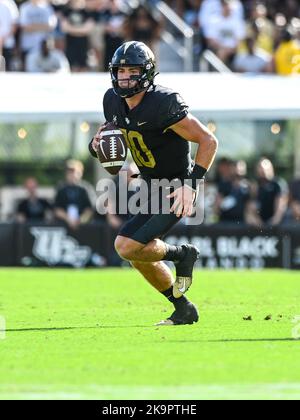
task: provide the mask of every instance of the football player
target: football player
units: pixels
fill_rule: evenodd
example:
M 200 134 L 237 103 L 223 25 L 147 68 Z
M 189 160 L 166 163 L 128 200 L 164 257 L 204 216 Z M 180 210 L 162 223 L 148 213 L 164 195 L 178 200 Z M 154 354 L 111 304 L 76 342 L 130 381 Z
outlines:
M 188 107 L 179 94 L 170 89 L 154 84 L 154 79 L 157 74 L 154 53 L 142 42 L 131 41 L 124 44 L 116 50 L 110 65 L 110 71 L 113 88 L 109 89 L 104 96 L 103 105 L 106 121 L 115 123 L 123 132 L 135 163 L 139 168 L 141 177 L 146 181 L 166 179 L 170 181 L 177 179 L 182 180 L 182 185 L 170 191 L 164 190 L 165 197 L 171 201 L 169 214 L 137 214 L 124 224 L 115 240 L 115 247 L 120 257 L 130 262 L 144 277 L 155 288 L 174 304 L 175 310 L 171 316 L 157 325 L 175 325 L 192 324 L 199 319 L 197 308 L 184 295 L 191 285 L 194 265 L 199 257 L 199 251 L 194 245 L 170 246 L 161 239 L 181 218 L 192 214 L 198 187 L 214 161 L 218 145 L 216 137 L 188 111 Z M 89 146 L 91 154 L 95 157 L 101 138 L 101 132 L 105 126 L 101 126 Z M 192 161 L 190 142 L 198 143 L 199 147 L 194 161 Z M 173 261 L 176 268 L 176 280 L 169 268 L 163 261 Z M 149 196 L 149 204 L 153 197 Z

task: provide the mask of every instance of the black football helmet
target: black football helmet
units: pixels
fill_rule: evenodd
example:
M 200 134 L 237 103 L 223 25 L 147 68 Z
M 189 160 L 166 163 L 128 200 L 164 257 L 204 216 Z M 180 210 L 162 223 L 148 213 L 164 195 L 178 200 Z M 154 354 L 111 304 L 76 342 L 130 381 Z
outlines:
M 157 74 L 155 71 L 155 57 L 151 49 L 141 42 L 134 41 L 130 42 L 127 42 L 120 46 L 115 52 L 109 67 L 112 82 L 114 90 L 117 94 L 123 98 L 129 98 L 149 88 L 153 83 L 154 79 Z M 131 76 L 128 82 L 128 88 L 120 88 L 118 81 L 118 67 L 137 67 L 141 69 L 141 74 L 137 76 Z M 137 81 L 136 87 L 129 88 L 129 81 L 133 80 Z

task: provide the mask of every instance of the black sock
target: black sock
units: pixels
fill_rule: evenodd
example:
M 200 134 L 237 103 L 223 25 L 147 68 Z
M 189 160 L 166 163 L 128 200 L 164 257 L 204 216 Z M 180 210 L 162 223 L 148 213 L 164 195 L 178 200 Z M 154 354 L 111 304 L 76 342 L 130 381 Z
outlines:
M 173 289 L 171 286 L 169 289 L 163 292 L 161 292 L 174 306 L 176 310 L 179 310 L 184 307 L 189 302 L 187 298 L 184 295 L 179 298 L 175 298 L 173 295 Z
M 181 260 L 185 257 L 186 253 L 186 249 L 181 246 L 173 246 L 166 244 L 167 250 L 165 257 L 164 256 L 163 260 L 177 262 Z

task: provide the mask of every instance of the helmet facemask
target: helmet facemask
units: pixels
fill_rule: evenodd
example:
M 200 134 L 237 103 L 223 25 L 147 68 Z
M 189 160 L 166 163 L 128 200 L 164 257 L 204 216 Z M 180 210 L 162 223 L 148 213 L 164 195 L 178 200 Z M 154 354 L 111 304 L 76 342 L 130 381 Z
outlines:
M 113 87 L 116 93 L 123 98 L 129 98 L 139 93 L 148 89 L 153 83 L 155 75 L 155 66 L 150 61 L 143 66 L 127 64 L 126 65 L 114 64 L 110 64 L 110 71 Z M 140 75 L 134 75 L 130 76 L 130 79 L 118 79 L 118 69 L 121 67 L 135 67 L 140 69 L 141 71 Z M 128 87 L 124 88 L 120 87 L 119 83 L 120 81 L 124 82 L 128 81 Z M 130 87 L 130 81 L 136 81 L 135 87 Z

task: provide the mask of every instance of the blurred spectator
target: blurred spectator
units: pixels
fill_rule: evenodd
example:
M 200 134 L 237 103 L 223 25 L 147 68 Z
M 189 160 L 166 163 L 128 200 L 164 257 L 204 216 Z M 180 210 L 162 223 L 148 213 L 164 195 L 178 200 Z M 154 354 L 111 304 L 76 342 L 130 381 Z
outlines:
M 287 20 L 288 22 L 293 17 L 299 15 L 300 11 L 300 9 L 299 0 L 267 0 L 267 6 L 270 14 L 274 16 L 275 15 L 279 13 L 283 14 Z
M 293 18 L 293 22 L 291 27 L 294 33 L 295 39 L 295 40 L 298 44 L 299 47 L 300 45 L 300 19 Z M 294 60 L 295 64 L 293 69 L 293 73 L 296 74 L 300 74 L 300 55 L 297 55 Z M 299 13 L 300 15 L 300 12 Z
M 198 20 L 199 18 L 199 26 L 205 34 L 206 32 L 212 24 L 212 21 L 217 17 L 222 15 L 222 0 L 203 0 L 200 6 Z M 234 16 L 239 20 L 244 20 L 244 11 L 242 3 L 238 0 L 232 0 L 230 4 L 231 9 Z
M 77 178 L 76 184 L 85 189 L 90 201 L 93 208 L 95 208 L 96 202 L 97 197 L 95 187 L 90 183 L 84 179 L 83 178 L 84 170 L 84 166 L 82 162 L 78 160 L 72 159 L 70 159 L 65 162 L 65 166 L 66 172 L 70 171 L 74 171 L 75 175 Z
M 156 51 L 156 44 L 160 38 L 161 28 L 160 24 L 153 17 L 150 11 L 145 7 L 141 5 L 135 9 L 133 11 L 127 18 L 124 25 L 124 32 L 125 38 L 129 41 L 134 40 L 138 41 L 143 42 L 147 45 L 154 51 Z
M 76 229 L 81 224 L 87 223 L 91 220 L 93 213 L 92 205 L 85 187 L 81 186 L 84 168 L 82 163 L 78 161 L 72 161 L 69 166 L 67 162 L 65 184 L 58 189 L 55 201 L 55 214 L 56 218 L 66 223 L 72 229 Z
M 17 220 L 19 223 L 32 222 L 41 222 L 45 221 L 50 218 L 50 212 L 52 208 L 48 201 L 44 199 L 39 198 L 37 192 L 38 184 L 35 178 L 28 178 L 24 184 L 24 188 L 27 190 L 28 198 L 20 202 L 17 209 Z
M 292 30 L 294 34 L 296 39 L 300 41 L 300 9 L 299 11 L 299 17 L 296 17 L 291 20 L 291 30 Z
M 11 65 L 13 53 L 15 46 L 15 40 L 14 36 L 16 31 L 19 14 L 18 9 L 16 3 L 12 0 L 0 0 L 0 56 L 3 55 L 5 62 L 6 70 L 9 71 L 12 69 Z
M 204 35 L 208 48 L 215 52 L 216 55 L 226 64 L 230 67 L 241 41 L 246 37 L 246 30 L 245 21 L 236 13 L 232 9 L 232 0 L 221 0 L 222 9 L 220 14 L 215 14 L 211 17 L 209 25 L 205 25 L 203 29 Z
M 20 18 L 21 36 L 20 43 L 22 54 L 23 64 L 25 68 L 25 58 L 27 54 L 33 50 L 38 50 L 40 47 L 43 40 L 47 39 L 50 33 L 53 32 L 57 24 L 57 19 L 53 8 L 48 3 L 46 0 L 28 0 L 20 6 Z
M 65 54 L 65 35 L 62 31 L 61 27 L 61 23 L 63 16 L 63 12 L 70 0 L 50 0 L 56 15 L 57 19 L 57 24 L 54 32 L 51 36 L 51 38 L 53 37 L 55 41 L 55 48 L 61 51 Z
M 95 187 L 87 181 L 83 179 L 84 170 L 84 166 L 81 161 L 73 159 L 70 159 L 66 161 L 65 166 L 66 170 L 74 170 L 78 177 L 78 185 L 85 189 L 88 195 L 88 196 L 93 208 L 95 208 L 97 196 L 96 194 Z
M 124 0 L 109 0 L 108 7 L 105 13 L 104 36 L 104 43 L 105 47 L 104 52 L 104 70 L 108 72 L 109 64 L 115 51 L 124 41 L 124 21 L 126 16 Z
M 274 57 L 276 73 L 279 75 L 285 75 L 283 76 L 291 75 L 296 73 L 299 74 L 300 72 L 299 66 L 300 60 L 300 41 L 293 37 L 289 30 L 286 29 L 282 31 L 280 43 L 275 53 Z
M 169 2 L 167 1 L 168 5 L 189 25 L 192 27 L 199 27 L 198 17 L 200 6 L 203 0 L 176 0 L 174 1 L 170 0 Z M 148 1 L 149 5 L 151 5 L 151 0 L 150 2 Z
M 242 73 L 251 73 L 255 74 L 262 73 L 272 72 L 272 56 L 262 50 L 255 48 L 255 40 L 251 37 L 246 39 L 246 52 L 237 54 L 234 60 L 233 67 L 235 71 Z
M 25 68 L 27 72 L 36 73 L 47 73 L 68 72 L 70 71 L 70 67 L 67 59 L 63 52 L 59 50 L 55 49 L 54 41 L 53 39 L 43 40 L 41 45 L 40 50 L 29 53 L 26 58 L 26 66 Z
M 95 70 L 103 71 L 103 58 L 105 45 L 104 44 L 104 28 L 105 14 L 108 7 L 109 0 L 86 0 L 86 8 L 91 14 L 94 20 L 95 24 L 94 28 L 90 36 L 91 57 L 94 57 L 95 62 L 94 64 Z
M 292 181 L 290 188 L 290 205 L 292 220 L 298 222 L 300 222 L 300 179 L 299 179 Z
M 93 13 L 97 14 L 98 12 L 102 12 L 107 6 L 110 0 L 86 0 L 86 9 Z
M 288 204 L 288 187 L 285 181 L 281 179 L 275 178 L 274 166 L 270 160 L 264 158 L 259 161 L 257 168 L 257 181 L 258 185 L 255 197 L 255 207 L 252 208 L 257 214 L 252 216 L 255 217 L 257 221 L 257 226 L 269 225 L 274 226 L 281 224 L 286 213 Z
M 203 0 L 181 0 L 182 4 L 183 4 L 182 11 L 182 16 L 185 22 L 189 25 L 194 28 L 198 28 L 199 26 L 198 17 L 199 11 L 202 1 Z
M 72 71 L 82 72 L 87 71 L 88 65 L 89 37 L 93 30 L 94 29 L 95 23 L 90 12 L 86 10 L 86 5 L 85 0 L 71 0 L 63 13 L 63 17 L 61 23 L 61 29 L 66 35 L 66 55 L 69 61 Z
M 242 161 L 238 162 L 234 162 L 230 160 L 224 161 L 222 162 L 223 172 L 223 176 L 218 185 L 218 196 L 216 202 L 217 211 L 220 223 L 242 224 L 247 222 L 248 203 L 250 203 L 251 193 L 250 183 L 245 178 L 247 170 L 246 163 Z
M 254 37 L 255 41 L 255 47 L 265 51 L 270 54 L 273 54 L 274 46 L 275 35 L 276 33 L 275 28 L 275 24 L 268 17 L 268 12 L 266 7 L 263 3 L 259 3 L 253 2 L 251 10 L 251 14 L 247 30 L 248 36 Z
M 204 36 L 204 48 L 210 48 L 226 63 L 231 67 L 230 51 L 227 52 L 225 59 L 217 52 L 228 48 L 228 30 L 232 31 L 231 40 L 241 39 L 240 35 L 245 29 L 237 29 L 243 27 L 246 22 L 243 15 L 247 15 L 247 27 L 246 31 L 247 37 L 255 39 L 255 47 L 256 51 L 263 50 L 273 55 L 275 49 L 278 45 L 278 35 L 280 28 L 288 25 L 297 26 L 297 21 L 300 14 L 300 5 L 298 0 L 288 0 L 284 1 L 270 0 L 261 0 L 253 2 L 250 0 L 203 0 L 200 6 L 199 13 L 199 24 Z M 222 22 L 230 22 L 229 18 L 225 19 L 223 8 L 226 2 L 231 10 L 231 20 L 237 22 L 227 26 Z M 296 63 L 293 67 L 294 73 L 296 68 L 296 72 L 300 71 L 300 62 L 295 58 Z M 222 36 L 216 36 L 221 27 L 223 33 L 223 37 L 226 42 L 221 42 Z M 243 44 L 239 43 L 238 51 L 247 54 L 243 48 Z M 230 44 L 230 48 L 237 48 Z M 182 3 L 184 0 L 177 0 Z M 300 30 L 299 32 L 299 41 L 300 39 Z M 229 59 L 227 58 L 229 53 Z
M 215 181 L 217 185 L 218 188 L 222 186 L 223 182 L 224 183 L 232 182 L 231 181 L 234 175 L 235 169 L 235 162 L 231 159 L 227 158 L 223 157 L 225 158 L 220 158 L 217 163 L 216 174 Z

